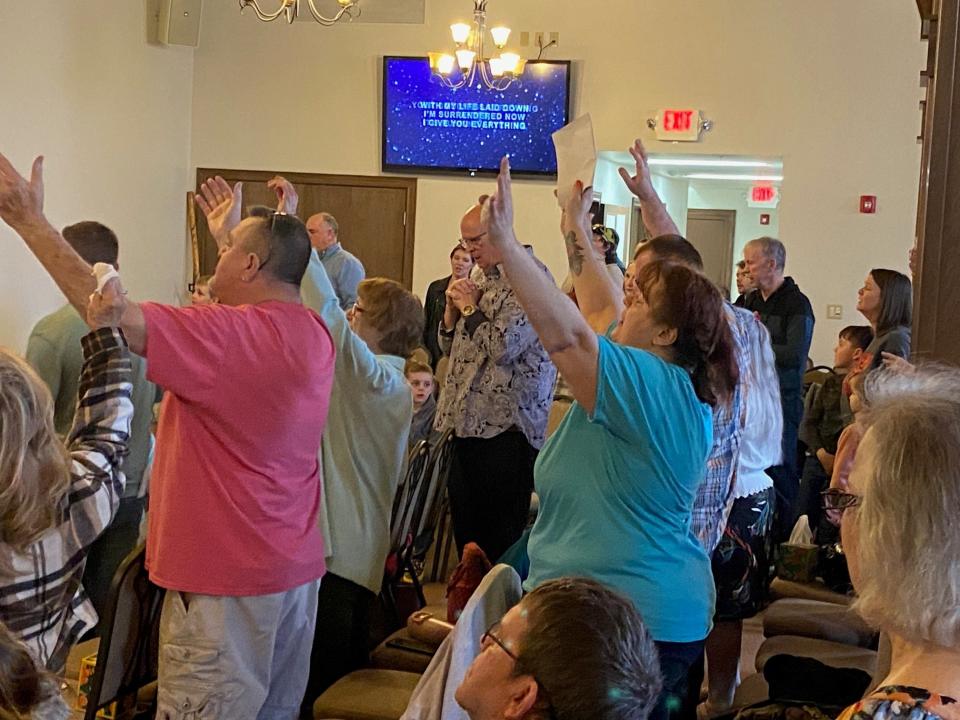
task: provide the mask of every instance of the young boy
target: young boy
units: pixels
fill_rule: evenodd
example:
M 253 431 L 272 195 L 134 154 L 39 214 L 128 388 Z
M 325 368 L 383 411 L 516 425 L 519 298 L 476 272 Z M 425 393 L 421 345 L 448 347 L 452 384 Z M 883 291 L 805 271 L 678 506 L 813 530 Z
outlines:
M 405 375 L 413 396 L 414 410 L 408 444 L 411 448 L 420 440 L 432 440 L 434 418 L 436 411 L 436 400 L 434 396 L 435 379 L 430 367 L 414 360 L 408 360 L 405 366 Z
M 844 427 L 850 422 L 849 410 L 844 401 L 842 389 L 845 376 L 856 364 L 874 337 L 870 326 L 848 326 L 839 333 L 838 343 L 834 350 L 833 373 L 820 385 L 812 385 L 806 397 L 804 418 L 799 431 L 800 438 L 808 447 L 801 481 L 798 514 L 807 514 L 812 530 L 818 527 L 821 515 L 820 492 L 828 486 L 832 472 L 839 438 Z

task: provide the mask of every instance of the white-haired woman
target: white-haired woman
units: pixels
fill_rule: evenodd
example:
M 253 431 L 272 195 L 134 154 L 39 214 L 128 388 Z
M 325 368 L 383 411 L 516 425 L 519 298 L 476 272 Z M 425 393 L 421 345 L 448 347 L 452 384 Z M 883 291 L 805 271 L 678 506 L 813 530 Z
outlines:
M 84 356 L 75 421 L 64 445 L 54 430 L 53 402 L 48 388 L 24 360 L 0 349 L 0 539 L 0 621 L 29 648 L 36 659 L 52 671 L 62 671 L 72 644 L 98 621 L 97 615 L 81 584 L 88 549 L 113 519 L 125 486 L 120 464 L 127 451 L 132 410 L 131 360 L 121 331 L 111 328 L 119 323 L 119 280 L 111 280 L 103 295 L 93 294 L 88 314 L 90 325 L 97 328 L 82 339 Z
M 826 496 L 828 508 L 842 510 L 841 533 L 852 581 L 859 596 L 854 606 L 863 618 L 890 636 L 892 645 L 891 669 L 876 691 L 841 714 L 841 720 L 873 718 L 960 719 L 960 530 L 955 513 L 960 504 L 960 370 L 923 367 L 903 375 L 876 371 L 866 381 L 872 404 L 847 491 L 831 490 Z

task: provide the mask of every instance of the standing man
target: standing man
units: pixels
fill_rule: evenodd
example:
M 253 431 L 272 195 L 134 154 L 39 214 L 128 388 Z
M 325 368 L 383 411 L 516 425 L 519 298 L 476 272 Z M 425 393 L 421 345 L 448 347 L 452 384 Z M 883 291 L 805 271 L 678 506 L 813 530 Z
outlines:
M 778 509 L 773 532 L 774 540 L 778 542 L 785 540 L 793 524 L 795 507 L 799 489 L 799 477 L 797 468 L 798 444 L 798 431 L 803 411 L 803 376 L 810 347 L 815 319 L 811 304 L 792 278 L 784 276 L 786 253 L 783 243 L 771 237 L 763 237 L 750 241 L 743 250 L 747 269 L 756 286 L 756 291 L 744 296 L 743 308 L 756 313 L 770 332 L 779 379 L 783 412 L 782 464 L 769 469 L 778 497 Z
M 364 266 L 354 255 L 344 249 L 338 239 L 339 226 L 335 218 L 330 213 L 322 212 L 312 215 L 307 221 L 306 226 L 312 247 L 316 250 L 344 311 L 348 310 L 356 303 L 358 286 L 365 276 Z
M 183 308 L 132 302 L 120 295 L 121 328 L 132 351 L 147 357 L 149 378 L 167 390 L 159 424 L 147 547 L 147 565 L 152 581 L 167 589 L 161 619 L 157 717 L 296 718 L 307 680 L 320 577 L 324 574 L 324 544 L 317 524 L 320 496 L 318 452 L 335 371 L 333 341 L 321 318 L 300 303 L 300 282 L 312 251 L 306 229 L 298 219 L 284 215 L 240 221 L 241 190 L 219 178 L 207 181 L 198 200 L 221 252 L 211 285 L 221 304 Z M 0 217 L 21 236 L 78 311 L 96 287 L 91 271 L 43 215 L 42 157 L 35 160 L 29 182 L 0 154 Z
M 469 209 L 460 222 L 461 242 L 483 273 L 478 282 L 468 277 L 455 281 L 446 291 L 447 300 L 439 335 L 440 349 L 451 358 L 434 425 L 438 431 L 454 429 L 453 458 L 448 487 L 455 538 L 460 552 L 467 542 L 476 542 L 494 563 L 520 536 L 526 526 L 533 487 L 533 466 L 544 439 L 556 370 L 500 268 L 500 253 L 487 239 L 487 195 Z M 538 261 L 545 274 L 550 271 Z
M 131 354 L 133 415 L 130 432 L 129 453 L 122 464 L 126 485 L 118 510 L 111 523 L 90 548 L 82 579 L 82 583 L 99 617 L 102 615 L 113 576 L 122 561 L 136 547 L 148 489 L 146 481 L 152 460 L 153 442 L 151 427 L 156 389 L 146 378 L 146 362 L 139 356 Z M 27 345 L 26 358 L 49 388 L 54 401 L 55 430 L 64 439 L 70 431 L 77 406 L 78 390 L 83 362 L 82 338 L 90 332 L 84 319 L 69 302 L 57 311 L 41 319 L 33 329 Z M 87 221 L 64 227 L 62 236 L 84 261 L 91 265 L 101 261 L 118 269 L 118 240 L 112 230 L 98 222 Z

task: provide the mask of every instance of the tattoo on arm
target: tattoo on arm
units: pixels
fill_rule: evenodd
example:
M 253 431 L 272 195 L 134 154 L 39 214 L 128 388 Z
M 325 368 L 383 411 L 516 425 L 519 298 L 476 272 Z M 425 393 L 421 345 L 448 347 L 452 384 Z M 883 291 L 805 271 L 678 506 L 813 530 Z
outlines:
M 565 236 L 569 265 L 571 271 L 575 276 L 579 276 L 582 272 L 584 256 L 583 251 L 580 247 L 577 241 L 577 237 L 575 231 L 567 231 Z

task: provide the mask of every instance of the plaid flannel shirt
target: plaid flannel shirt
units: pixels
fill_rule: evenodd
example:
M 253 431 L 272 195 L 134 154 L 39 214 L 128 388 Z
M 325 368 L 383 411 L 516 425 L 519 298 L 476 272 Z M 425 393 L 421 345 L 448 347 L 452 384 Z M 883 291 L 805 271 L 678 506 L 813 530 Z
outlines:
M 16 552 L 6 544 L 0 544 L 0 620 L 31 649 L 37 659 L 52 671 L 62 670 L 71 647 L 86 630 L 97 623 L 97 615 L 80 583 L 89 547 L 113 520 L 126 482 L 119 466 L 127 451 L 133 407 L 131 399 L 131 360 L 120 330 L 103 327 L 82 338 L 84 360 L 79 389 L 79 401 L 72 429 L 66 442 L 70 457 L 71 484 L 60 503 L 58 523 L 23 552 Z
M 692 519 L 693 530 L 708 555 L 712 555 L 723 534 L 731 506 L 737 464 L 744 427 L 743 386 L 744 375 L 742 371 L 729 405 L 719 405 L 713 412 L 713 444 L 708 458 L 705 478 L 698 489 L 694 504 Z M 741 368 L 748 367 L 750 361 L 748 323 L 752 318 L 750 313 L 726 302 L 725 309 L 734 343 L 737 365 Z

